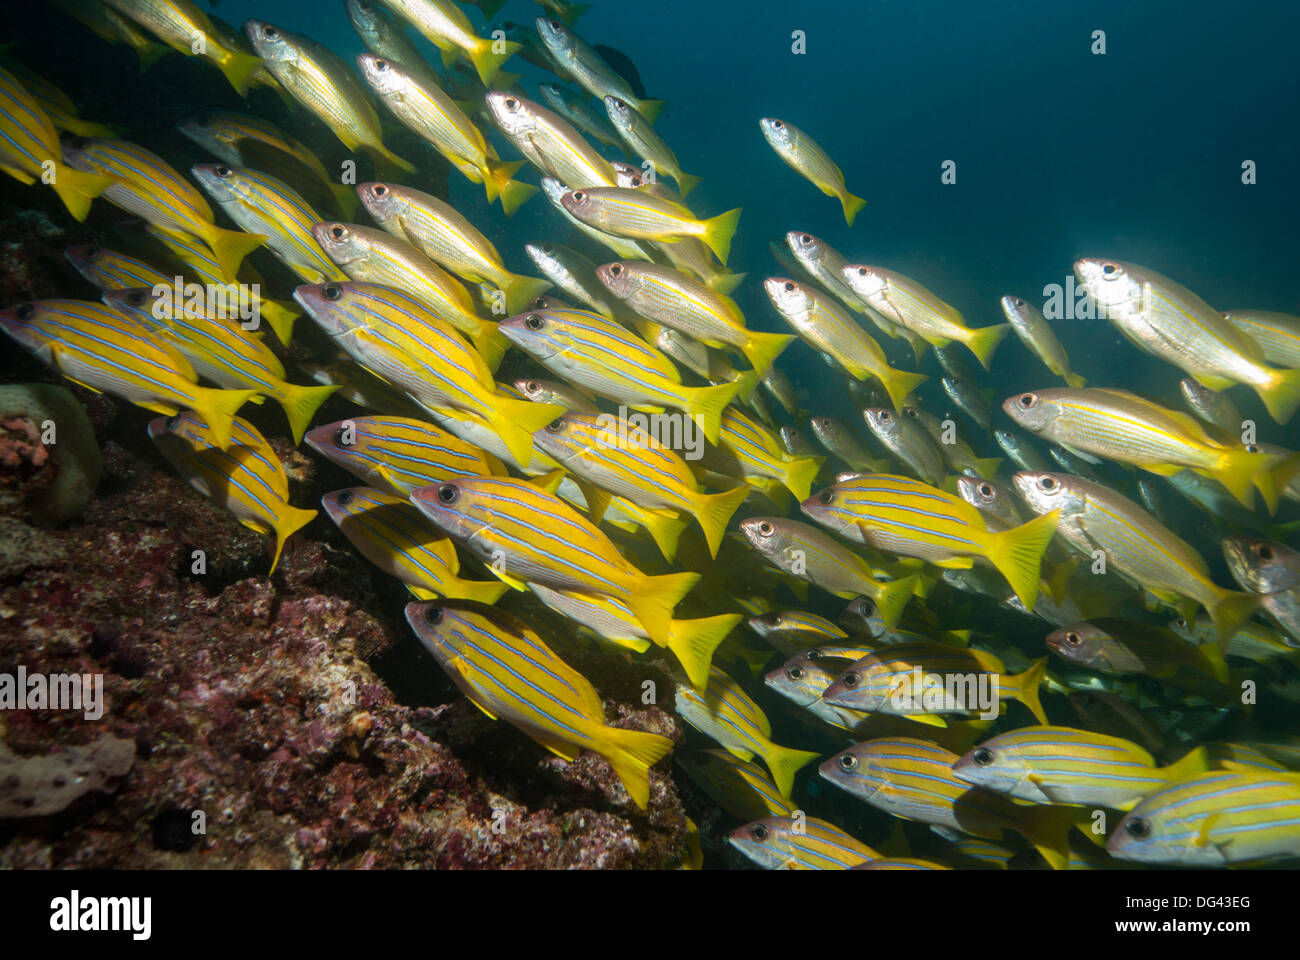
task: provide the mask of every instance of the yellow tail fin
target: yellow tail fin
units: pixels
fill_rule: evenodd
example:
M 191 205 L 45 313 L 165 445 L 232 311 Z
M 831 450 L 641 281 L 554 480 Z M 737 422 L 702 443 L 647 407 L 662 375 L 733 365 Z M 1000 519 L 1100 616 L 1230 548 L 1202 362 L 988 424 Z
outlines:
M 503 213 L 509 218 L 512 214 L 539 190 L 536 186 L 513 180 L 503 186 L 500 192 L 500 197 Z
M 471 342 L 484 361 L 490 371 L 494 373 L 499 367 L 510 345 L 510 341 L 499 331 L 496 322 L 481 320 L 479 326 L 473 332 L 468 335 Z
M 704 232 L 701 238 L 704 242 L 714 253 L 722 264 L 726 265 L 729 256 L 732 239 L 737 228 L 741 212 L 741 208 L 737 208 L 703 222 Z
M 326 398 L 339 389 L 342 385 L 312 386 L 303 386 L 285 383 L 283 387 L 284 396 L 279 401 L 289 422 L 295 446 L 301 443 L 302 437 L 310 425 L 311 419 L 320 405 L 324 402 Z
M 72 216 L 79 222 L 84 222 L 88 215 L 93 199 L 118 182 L 116 177 L 74 169 L 55 160 L 54 176 L 52 186 Z
M 922 384 L 928 380 L 928 376 L 887 367 L 883 375 L 878 378 L 887 392 L 895 410 L 901 410 L 909 394 L 913 392 Z
M 867 201 L 846 191 L 839 198 L 841 202 L 847 225 L 851 227 L 858 213 L 867 205 Z
M 1011 330 L 1010 324 L 1000 324 L 971 331 L 966 341 L 966 345 L 979 360 L 985 370 L 990 370 L 994 354 L 1000 344 Z
M 482 603 L 488 605 L 493 605 L 506 593 L 511 589 L 509 585 L 499 580 L 487 581 L 468 580 L 459 578 L 448 578 L 446 596 L 452 599 L 463 599 Z
M 286 504 L 283 511 L 276 519 L 274 533 L 276 542 L 273 559 L 268 575 L 273 574 L 278 564 L 285 543 L 289 537 L 314 519 L 319 511 L 313 509 L 309 510 L 300 509 Z
M 1048 722 L 1039 697 L 1039 687 L 1046 675 L 1047 657 L 1042 657 L 1034 662 L 1030 667 L 1020 674 L 1008 677 L 1007 682 L 1016 690 L 1014 698 L 1024 704 L 1042 725 L 1047 725 Z
M 1084 387 L 1087 382 L 1086 378 L 1071 372 L 1063 375 L 1063 378 L 1069 386 L 1075 389 L 1080 389 Z
M 262 60 L 256 56 L 235 52 L 219 64 L 220 69 L 235 90 L 243 98 L 247 98 L 254 74 L 262 65 Z
M 1227 664 L 1217 645 L 1213 643 L 1205 643 L 1194 648 L 1193 653 L 1198 668 L 1207 675 L 1225 685 L 1230 683 L 1230 672 Z
M 672 564 L 675 558 L 679 539 L 688 525 L 688 521 L 673 510 L 639 508 L 633 516 L 650 533 L 665 560 Z
M 606 726 L 594 739 L 598 745 L 594 747 L 609 763 L 636 805 L 643 810 L 649 805 L 649 768 L 672 751 L 674 742 L 657 734 Z
M 1053 870 L 1067 870 L 1070 860 L 1069 843 L 1069 834 L 1079 818 L 1079 809 L 1074 807 L 1043 805 L 1016 808 L 1024 820 L 1013 825 L 1013 829 L 1022 834 L 1035 848 Z
M 783 797 L 790 798 L 795 775 L 802 767 L 819 758 L 819 754 L 815 752 L 803 751 L 772 744 L 764 753 L 764 759 L 772 776 L 773 782 Z
M 152 68 L 160 59 L 172 51 L 170 47 L 163 44 L 148 42 L 135 48 L 139 61 L 139 74 L 142 75 Z
M 551 288 L 552 284 L 547 280 L 512 274 L 504 274 L 506 281 L 502 289 L 505 296 L 507 312 L 512 315 L 522 312 L 531 301 Z
M 824 457 L 800 457 L 785 462 L 785 474 L 782 480 L 785 486 L 794 496 L 797 501 L 806 500 L 810 495 L 812 485 L 825 459 Z
M 904 609 L 920 584 L 920 577 L 916 574 L 896 580 L 880 583 L 879 589 L 872 598 L 887 629 L 891 630 L 896 627 Z
M 1220 653 L 1225 653 L 1232 636 L 1250 620 L 1259 606 L 1260 600 L 1259 595 L 1234 591 L 1222 590 L 1215 601 L 1207 608 L 1217 632 Z
M 735 512 L 748 497 L 750 489 L 746 484 L 731 490 L 715 494 L 700 494 L 693 504 L 693 512 L 705 536 L 712 557 L 716 558 L 729 523 Z
M 747 273 L 716 273 L 705 282 L 708 287 L 718 293 L 729 296 L 747 277 Z
M 532 457 L 533 433 L 564 414 L 565 408 L 559 404 L 534 402 L 501 395 L 492 398 L 487 418 L 519 465 L 527 468 Z
M 684 199 L 703 179 L 683 172 L 677 179 L 678 191 L 680 196 Z
M 299 311 L 281 302 L 267 298 L 262 298 L 259 304 L 260 316 L 265 319 L 278 339 L 283 345 L 288 346 L 291 340 L 293 326 L 297 318 L 302 315 Z
M 414 172 L 416 168 L 408 161 L 397 155 L 381 143 L 379 144 L 361 144 L 362 148 L 372 157 L 375 168 L 375 174 L 378 179 L 397 179 L 401 174 Z
M 760 378 L 767 375 L 777 357 L 797 338 L 793 335 L 768 333 L 760 331 L 749 330 L 746 341 L 739 347 L 752 366 L 755 374 Z
M 239 268 L 245 256 L 262 246 L 268 238 L 264 235 L 224 229 L 211 223 L 204 228 L 203 239 L 209 246 L 221 269 L 223 280 L 229 283 L 236 283 Z
M 673 620 L 670 627 L 668 647 L 679 662 L 693 686 L 702 691 L 706 687 L 712 658 L 715 650 L 742 618 L 742 614 L 723 614 L 717 616 L 692 620 Z
M 1285 456 L 1257 453 L 1234 447 L 1224 451 L 1214 469 L 1205 472 L 1219 482 L 1244 506 L 1251 510 L 1254 503 L 1253 492 L 1258 489 L 1271 514 L 1276 512 L 1282 494 L 1300 469 L 1300 453 Z
M 199 387 L 194 387 L 193 408 L 202 415 L 210 427 L 217 445 L 222 450 L 228 450 L 231 445 L 230 437 L 234 416 L 243 405 L 259 393 L 255 390 L 229 390 Z
M 707 387 L 691 388 L 681 388 L 686 402 L 686 412 L 696 419 L 697 424 L 711 444 L 716 444 L 719 439 L 722 415 L 737 393 L 739 385 L 735 381 Z
M 671 626 L 673 609 L 701 578 L 699 573 L 686 572 L 655 576 L 645 576 L 622 598 L 640 622 L 650 639 L 659 646 L 668 646 L 671 636 Z
M 1055 533 L 1060 510 L 1033 519 L 1016 528 L 992 535 L 985 556 L 1005 578 L 1027 610 L 1032 611 L 1037 598 L 1042 556 Z
M 1284 424 L 1288 422 L 1300 406 L 1300 370 L 1279 370 L 1269 385 L 1255 388 L 1269 413 L 1277 423 Z
M 1190 751 L 1175 762 L 1160 769 L 1166 776 L 1167 782 L 1173 783 L 1211 770 L 1211 762 L 1207 749 L 1202 745 Z
M 648 99 L 639 101 L 638 111 L 650 124 L 654 124 L 667 106 L 667 101 L 658 99 Z
M 514 41 L 507 41 L 504 45 L 504 53 L 496 53 L 493 49 L 496 41 L 483 39 L 469 55 L 482 83 L 490 88 L 502 64 L 516 52 L 522 48 L 522 44 Z
M 343 220 L 348 222 L 352 221 L 359 202 L 355 189 L 347 186 L 330 183 L 328 188 L 341 215 Z
M 747 371 L 740 371 L 730 380 L 737 385 L 736 399 L 742 404 L 751 405 L 760 380 L 752 369 Z

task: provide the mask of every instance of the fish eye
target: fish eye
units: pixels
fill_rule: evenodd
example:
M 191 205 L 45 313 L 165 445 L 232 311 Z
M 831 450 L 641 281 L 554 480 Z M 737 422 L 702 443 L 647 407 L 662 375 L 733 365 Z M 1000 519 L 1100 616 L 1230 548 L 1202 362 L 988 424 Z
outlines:
M 377 183 L 372 186 L 372 195 L 379 197 L 384 197 L 389 191 L 385 184 Z
M 540 393 L 542 389 L 542 385 L 539 381 L 533 380 L 524 384 L 524 392 L 527 394 L 531 394 Z
M 564 27 L 561 23 L 555 20 L 550 20 L 549 24 L 552 29 L 558 32 L 563 32 Z
M 444 611 L 442 607 L 436 606 L 431 606 L 426 609 L 424 616 L 425 621 L 432 625 L 436 625 L 442 621 Z
M 858 611 L 864 616 L 869 617 L 874 614 L 874 609 L 871 599 L 863 597 L 856 604 Z
M 25 303 L 18 306 L 15 311 L 16 317 L 21 321 L 25 321 L 31 319 L 35 313 L 35 308 L 33 304 L 29 303 Z
M 993 487 L 988 483 L 984 483 L 979 486 L 978 491 L 981 496 L 987 499 L 992 499 L 994 495 Z
M 1050 493 L 1054 492 L 1058 489 L 1059 484 L 1055 477 L 1051 475 L 1046 475 L 1040 478 L 1038 486 L 1045 492 Z
M 141 291 L 133 291 L 128 293 L 126 298 L 129 304 L 133 306 L 140 307 L 146 303 L 147 298 L 145 293 Z
M 450 505 L 455 503 L 459 497 L 459 490 L 454 484 L 448 483 L 443 483 L 437 489 L 437 498 L 441 503 Z
M 769 837 L 769 830 L 764 824 L 755 824 L 750 831 L 751 836 L 755 841 L 763 842 Z
M 220 178 L 227 178 L 231 176 L 233 172 L 230 167 L 223 165 L 218 165 L 213 168 L 214 173 Z
M 831 422 L 829 418 L 819 418 L 817 422 L 823 427 L 830 427 Z
M 1261 453 L 1262 451 L 1259 445 L 1253 443 L 1245 445 L 1245 450 L 1250 453 L 1254 454 Z
M 833 491 L 828 489 L 819 494 L 818 498 L 821 503 L 825 505 L 828 505 L 834 502 L 835 495 Z
M 801 243 L 805 245 L 810 245 L 813 241 L 812 236 L 807 234 L 803 234 L 800 238 Z
M 638 175 L 631 178 L 631 180 L 629 181 L 634 188 L 641 187 L 643 184 L 642 178 Z
M 785 292 L 794 292 L 796 288 L 794 283 L 788 281 L 783 285 Z
M 1076 646 L 1081 643 L 1081 636 L 1076 632 L 1073 631 L 1066 634 L 1064 639 L 1069 645 Z
M 858 761 L 856 757 L 850 754 L 841 754 L 838 760 L 839 765 L 842 769 L 847 771 L 855 769 L 858 765 Z
M 389 68 L 389 64 L 384 59 L 375 59 L 374 64 L 377 71 L 385 71 Z
M 977 766 L 989 766 L 994 762 L 995 756 L 993 752 L 989 748 L 981 747 L 973 751 L 972 755 L 972 759 Z
M 762 536 L 771 536 L 774 531 L 773 525 L 767 521 L 761 521 L 758 525 L 758 530 Z
M 556 419 L 547 424 L 546 428 L 547 432 L 554 434 L 562 432 L 564 428 L 564 422 L 560 419 Z
M 913 419 L 919 419 L 919 412 L 914 408 L 908 407 L 903 410 L 904 414 L 908 416 Z
M 545 324 L 544 318 L 538 314 L 534 313 L 528 315 L 525 319 L 524 324 L 531 330 L 538 331 L 544 328 Z
M 1122 272 L 1122 268 L 1116 263 L 1112 262 L 1108 262 L 1102 265 L 1102 275 L 1109 279 L 1114 278 Z
M 1174 621 L 1175 625 L 1180 628 L 1185 628 L 1187 625 L 1187 621 L 1185 617 L 1179 616 Z
M 542 296 L 538 296 L 533 302 L 532 305 L 538 309 L 545 309 L 549 304 L 546 298 Z
M 1144 839 L 1150 836 L 1151 830 L 1149 823 L 1145 819 L 1139 818 L 1130 818 L 1125 825 L 1125 830 L 1128 835 L 1135 839 Z
M 1025 306 L 1025 301 L 1019 297 L 1014 300 L 1014 305 L 1017 307 L 1021 307 Z
M 1019 396 L 1017 401 L 1022 408 L 1027 409 L 1031 409 L 1037 405 L 1039 397 L 1033 393 L 1026 393 Z
M 278 30 L 272 26 L 266 26 L 264 30 L 264 36 L 268 39 L 275 40 L 278 36 Z
M 794 666 L 787 669 L 787 675 L 791 680 L 798 681 L 802 679 L 804 675 L 804 670 L 800 667 Z
M 623 269 L 621 264 L 615 263 L 610 266 L 608 272 L 613 276 L 619 276 L 622 272 Z
M 89 246 L 83 252 L 83 258 L 88 261 L 92 261 L 98 258 L 100 254 L 100 249 L 95 246 Z
M 860 681 L 860 677 L 858 673 L 851 671 L 846 673 L 841 677 L 840 681 L 845 687 L 852 688 L 857 687 Z
M 329 232 L 330 236 L 337 240 L 345 238 L 347 235 L 347 229 L 341 225 L 337 224 L 330 228 Z
M 345 438 L 347 431 L 341 427 L 340 429 L 336 430 L 334 436 L 333 441 L 336 446 L 343 446 L 347 445 Z
M 335 283 L 330 283 L 322 286 L 320 291 L 322 296 L 328 301 L 337 301 L 342 296 L 342 290 L 341 286 Z
M 775 129 L 784 129 L 784 125 L 782 121 L 777 120 L 773 120 L 772 124 Z
M 859 267 L 856 272 L 859 276 L 864 277 L 868 275 L 868 270 L 864 267 Z
M 578 191 L 571 194 L 573 201 L 580 203 L 585 199 L 585 195 L 582 191 Z
M 1258 559 L 1264 562 L 1273 562 L 1275 555 L 1273 549 L 1268 544 L 1257 544 L 1252 548 L 1253 552 Z
M 179 414 L 175 414 L 169 417 L 168 417 L 165 423 L 166 428 L 170 431 L 178 427 L 181 421 L 181 417 Z
M 512 97 L 508 97 L 504 99 L 503 103 L 506 108 L 511 111 L 515 110 L 518 105 L 518 101 Z
M 778 612 L 772 612 L 764 615 L 763 617 L 764 621 L 773 626 L 778 626 L 782 621 L 782 615 Z
M 883 423 L 887 423 L 891 422 L 892 418 L 892 414 L 890 412 L 882 410 L 878 416 L 879 420 Z
M 354 498 L 354 494 L 349 490 L 344 490 L 338 494 L 337 499 L 336 497 L 338 503 L 345 506 L 351 502 Z

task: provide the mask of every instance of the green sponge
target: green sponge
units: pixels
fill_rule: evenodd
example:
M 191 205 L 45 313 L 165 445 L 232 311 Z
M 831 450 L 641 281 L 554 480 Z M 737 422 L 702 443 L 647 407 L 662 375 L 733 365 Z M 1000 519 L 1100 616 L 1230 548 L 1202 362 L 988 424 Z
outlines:
M 0 420 L 23 418 L 29 420 L 39 432 L 46 421 L 53 421 L 56 441 L 47 447 L 57 466 L 57 475 L 49 486 L 23 504 L 23 509 L 37 522 L 54 525 L 67 521 L 81 512 L 93 494 L 102 473 L 102 460 L 93 427 L 82 406 L 70 391 L 58 385 L 39 383 L 0 385 Z

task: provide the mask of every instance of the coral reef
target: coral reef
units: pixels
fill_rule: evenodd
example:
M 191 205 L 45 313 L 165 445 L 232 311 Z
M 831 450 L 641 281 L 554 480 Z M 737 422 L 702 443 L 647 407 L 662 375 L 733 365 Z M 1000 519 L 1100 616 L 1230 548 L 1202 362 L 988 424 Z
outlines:
M 0 672 L 103 673 L 106 706 L 102 720 L 59 711 L 5 711 L 0 737 L 18 757 L 41 756 L 110 736 L 135 742 L 135 765 L 112 794 L 87 793 L 59 812 L 0 821 L 0 867 L 672 867 L 685 840 L 685 817 L 670 777 L 655 769 L 649 811 L 638 811 L 604 760 L 589 754 L 567 765 L 506 724 L 492 722 L 464 700 L 397 620 L 406 592 L 366 566 L 322 519 L 294 539 L 273 582 L 265 578 L 268 542 L 189 490 L 131 432 L 105 445 L 105 481 L 79 523 L 65 530 L 35 532 L 57 546 L 33 556 L 22 577 L 0 580 Z M 646 678 L 671 691 L 669 676 L 654 661 L 631 663 L 613 652 L 587 649 L 572 654 L 606 697 L 610 721 L 682 739 L 668 705 L 640 706 L 640 683 Z M 301 465 L 292 482 L 295 502 L 307 504 L 338 480 Z M 193 574 L 194 549 L 207 553 L 206 574 Z
M 47 816 L 61 811 L 83 794 L 92 791 L 108 791 L 110 783 L 122 777 L 130 770 L 134 757 L 134 743 L 108 735 L 84 747 L 72 746 L 50 755 L 19 758 L 0 742 L 0 817 Z

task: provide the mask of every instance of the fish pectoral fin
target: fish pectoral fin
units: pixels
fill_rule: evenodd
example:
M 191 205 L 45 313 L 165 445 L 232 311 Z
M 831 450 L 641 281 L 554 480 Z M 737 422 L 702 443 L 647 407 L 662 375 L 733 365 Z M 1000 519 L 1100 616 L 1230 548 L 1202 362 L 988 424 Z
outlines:
M 469 697 L 470 702 L 491 719 L 495 721 L 498 719 L 496 715 L 492 713 L 489 709 L 477 700 L 472 697 Z
M 1063 443 L 1059 445 L 1072 454 L 1093 465 L 1102 465 L 1103 460 L 1095 456 L 1070 445 Z

